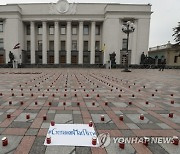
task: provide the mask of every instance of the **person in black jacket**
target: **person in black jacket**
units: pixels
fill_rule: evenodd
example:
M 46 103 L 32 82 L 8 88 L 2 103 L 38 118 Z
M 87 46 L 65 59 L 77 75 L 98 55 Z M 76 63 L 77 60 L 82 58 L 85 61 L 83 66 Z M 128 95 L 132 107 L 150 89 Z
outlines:
M 159 71 L 163 71 L 165 68 L 166 62 L 166 60 L 163 55 L 161 59 L 160 67 Z

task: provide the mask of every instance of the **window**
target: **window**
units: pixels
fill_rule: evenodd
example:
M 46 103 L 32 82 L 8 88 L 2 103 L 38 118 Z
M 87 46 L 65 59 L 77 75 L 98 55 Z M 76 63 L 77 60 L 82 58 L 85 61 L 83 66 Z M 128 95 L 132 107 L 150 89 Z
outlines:
M 83 58 L 83 63 L 87 63 L 85 64 L 89 63 L 89 59 L 91 58 L 86 55 L 84 55 Z
M 39 40 L 38 43 L 38 51 L 42 51 L 42 40 Z
M 100 41 L 96 41 L 95 44 L 95 49 L 96 51 L 100 51 Z
M 85 25 L 83 31 L 84 35 L 88 35 L 89 33 L 89 26 L 87 25 Z
M 30 25 L 27 25 L 26 28 L 26 35 L 30 35 Z
M 77 50 L 77 41 L 76 40 L 72 40 L 72 50 Z
M 49 50 L 54 50 L 54 41 L 49 41 Z
M 31 47 L 30 41 L 27 41 L 27 51 L 30 51 L 31 49 L 31 48 L 30 45 Z
M 4 47 L 4 43 L 2 38 L 0 38 L 0 49 L 3 49 Z
M 127 49 L 127 39 L 123 39 L 122 46 L 123 51 L 124 50 Z
M 100 25 L 96 25 L 96 35 L 100 35 Z
M 61 35 L 65 35 L 66 33 L 66 27 L 61 27 Z
M 54 35 L 54 27 L 55 26 L 51 25 L 49 27 L 49 33 L 50 35 Z
M 88 51 L 88 41 L 84 41 L 84 45 L 83 43 L 84 46 L 83 47 L 84 51 Z
M 66 50 L 66 41 L 61 41 L 61 50 Z
M 42 33 L 42 25 L 38 25 L 38 35 L 41 35 Z
M 177 63 L 178 60 L 178 56 L 175 56 L 174 59 L 174 63 Z
M 72 27 L 72 35 L 77 35 L 77 27 L 73 26 L 75 27 Z
M 0 21 L 0 32 L 3 32 L 3 21 Z
M 100 56 L 95 56 L 95 63 L 100 63 Z
M 30 60 L 30 55 L 27 55 L 27 59 Z

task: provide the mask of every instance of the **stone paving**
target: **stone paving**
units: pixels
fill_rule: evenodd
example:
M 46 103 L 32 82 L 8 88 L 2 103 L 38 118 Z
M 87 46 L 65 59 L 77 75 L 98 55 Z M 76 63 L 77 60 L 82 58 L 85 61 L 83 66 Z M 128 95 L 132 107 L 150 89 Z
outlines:
M 18 154 L 45 154 L 93 154 L 106 153 L 117 154 L 121 153 L 132 154 L 136 153 L 141 154 L 148 154 L 152 153 L 159 154 L 176 154 L 180 153 L 180 145 L 160 143 L 146 145 L 139 143 L 125 144 L 125 149 L 120 149 L 118 143 L 113 143 L 113 137 L 169 137 L 176 136 L 180 137 L 180 70 L 167 70 L 160 72 L 157 70 L 134 70 L 130 73 L 125 73 L 118 69 L 111 70 L 103 69 L 0 69 L 0 139 L 7 136 L 9 143 L 7 147 L 0 144 L 0 154 L 9 154 L 13 153 Z M 109 132 L 111 137 L 111 144 L 104 148 L 57 146 L 43 146 L 44 142 L 51 119 L 57 123 L 62 124 L 87 124 L 92 120 L 96 131 L 99 134 Z M 144 120 L 140 120 L 139 115 L 144 114 Z M 124 115 L 124 121 L 119 120 L 120 115 Z M 104 115 L 105 121 L 100 120 L 100 115 Z M 170 112 L 174 114 L 173 118 L 168 117 Z M 30 119 L 26 119 L 26 114 L 30 114 Z M 43 115 L 47 115 L 47 120 L 43 120 Z M 7 114 L 11 114 L 11 118 L 7 118 Z M 104 102 L 108 102 L 107 106 Z M 80 105 L 77 104 L 79 101 Z

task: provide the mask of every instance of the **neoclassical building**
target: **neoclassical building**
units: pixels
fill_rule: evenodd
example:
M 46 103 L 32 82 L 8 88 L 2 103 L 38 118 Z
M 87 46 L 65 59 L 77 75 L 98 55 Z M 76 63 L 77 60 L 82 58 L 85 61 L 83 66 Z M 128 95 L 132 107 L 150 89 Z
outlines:
M 127 36 L 122 30 L 122 25 L 129 21 L 133 22 L 135 26 L 135 31 L 130 34 L 129 43 L 129 63 L 134 64 L 140 64 L 140 56 L 142 52 L 147 53 L 148 49 L 151 11 L 151 5 L 147 4 L 143 5 L 135 4 L 93 3 L 69 3 L 65 0 L 60 0 L 56 3 L 12 4 L 0 5 L 0 63 L 7 63 L 10 61 L 9 54 L 10 50 L 14 55 L 15 59 L 20 63 L 33 64 L 101 64 L 106 63 L 109 59 L 109 54 L 116 52 L 116 64 L 123 64 L 125 60 L 127 48 L 126 46 L 127 42 Z M 20 48 L 13 49 L 17 43 L 20 43 Z

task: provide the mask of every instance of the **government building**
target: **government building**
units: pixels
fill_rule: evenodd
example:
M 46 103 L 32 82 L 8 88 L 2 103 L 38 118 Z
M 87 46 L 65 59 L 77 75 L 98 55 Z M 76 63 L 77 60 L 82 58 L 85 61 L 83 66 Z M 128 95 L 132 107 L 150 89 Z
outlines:
M 143 51 L 147 55 L 148 50 L 151 10 L 151 4 L 127 4 L 105 3 L 70 3 L 66 0 L 60 0 L 55 3 L 43 3 L 21 4 L 14 4 L 0 5 L 0 64 L 8 64 L 10 61 L 10 50 L 14 56 L 14 60 L 21 64 L 90 64 L 106 64 L 106 62 L 110 60 L 110 54 L 114 53 L 116 54 L 115 58 L 116 64 L 124 64 L 126 59 L 127 43 L 128 42 L 128 58 L 129 64 L 140 64 L 140 57 Z M 127 39 L 127 34 L 122 31 L 122 26 L 126 25 L 127 21 L 130 21 L 134 24 L 135 28 L 134 32 L 129 34 L 129 42 Z

